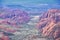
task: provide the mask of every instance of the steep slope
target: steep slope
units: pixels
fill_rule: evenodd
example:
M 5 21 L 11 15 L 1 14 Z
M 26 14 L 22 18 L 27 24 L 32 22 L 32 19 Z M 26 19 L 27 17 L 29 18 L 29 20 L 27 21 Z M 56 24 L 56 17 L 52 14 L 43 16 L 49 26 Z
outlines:
M 58 9 L 51 9 L 49 10 L 45 13 L 43 14 L 38 24 L 37 23 L 37 28 L 41 31 L 39 32 L 43 32 L 41 33 L 45 36 L 53 37 L 55 40 L 60 40 L 60 10 Z

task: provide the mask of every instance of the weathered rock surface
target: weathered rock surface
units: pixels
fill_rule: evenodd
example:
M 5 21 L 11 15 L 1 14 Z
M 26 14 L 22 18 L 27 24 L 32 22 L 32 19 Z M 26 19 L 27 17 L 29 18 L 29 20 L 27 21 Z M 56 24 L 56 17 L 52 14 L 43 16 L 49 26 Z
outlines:
M 38 24 L 37 23 L 37 28 L 41 31 L 39 32 L 43 32 L 41 33 L 45 36 L 53 37 L 55 40 L 60 40 L 60 10 L 58 9 L 51 9 L 49 10 L 45 13 L 43 14 Z
M 14 33 L 17 32 L 17 30 L 19 30 L 18 28 L 20 28 L 21 26 L 20 24 L 26 24 L 27 22 L 29 22 L 30 18 L 28 14 L 28 13 L 19 9 L 10 9 L 10 8 L 3 8 L 0 10 L 0 33 L 1 33 L 0 35 L 1 37 L 0 37 L 0 40 L 10 40 L 10 38 L 8 37 L 15 35 Z M 3 34 L 1 35 L 1 34 Z M 2 33 L 1 32 L 2 32 Z
M 19 9 L 14 9 L 6 8 L 2 8 L 0 12 L 0 18 L 4 20 L 7 20 L 9 23 L 13 21 L 17 23 L 26 23 L 30 20 L 30 16 L 29 18 L 28 13 Z

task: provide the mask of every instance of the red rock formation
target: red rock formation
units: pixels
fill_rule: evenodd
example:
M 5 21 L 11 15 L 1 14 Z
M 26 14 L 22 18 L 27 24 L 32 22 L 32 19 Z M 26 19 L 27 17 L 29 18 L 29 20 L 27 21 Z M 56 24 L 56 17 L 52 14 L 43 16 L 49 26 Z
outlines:
M 3 32 L 0 32 L 0 40 L 9 40 L 9 37 L 4 35 Z
M 52 37 L 56 40 L 60 40 L 60 10 L 56 9 L 52 9 L 48 10 L 44 15 L 42 15 L 40 22 L 37 24 L 37 28 L 44 34 L 42 35 Z
M 27 12 L 21 10 L 20 9 L 10 9 L 10 8 L 3 8 L 0 10 L 0 32 L 2 32 L 0 35 L 2 34 L 1 39 L 0 40 L 9 40 L 9 34 L 14 34 L 17 30 L 15 30 L 21 27 L 20 24 L 23 24 L 29 22 L 30 18 Z M 15 28 L 17 28 L 15 29 Z

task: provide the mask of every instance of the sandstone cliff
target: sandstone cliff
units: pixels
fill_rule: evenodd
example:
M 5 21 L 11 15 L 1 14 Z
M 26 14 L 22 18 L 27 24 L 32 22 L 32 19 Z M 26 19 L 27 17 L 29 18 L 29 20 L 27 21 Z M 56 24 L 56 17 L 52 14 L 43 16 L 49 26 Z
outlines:
M 60 10 L 58 9 L 49 9 L 47 12 L 42 15 L 40 20 L 38 24 L 37 23 L 37 28 L 41 31 L 39 32 L 43 32 L 41 33 L 45 36 L 53 37 L 54 39 L 55 40 L 60 40 Z

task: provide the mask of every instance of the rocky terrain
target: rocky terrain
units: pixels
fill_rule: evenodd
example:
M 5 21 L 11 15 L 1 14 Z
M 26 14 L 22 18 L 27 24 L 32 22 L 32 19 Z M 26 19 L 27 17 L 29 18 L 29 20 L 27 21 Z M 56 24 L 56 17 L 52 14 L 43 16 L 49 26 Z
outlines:
M 60 21 L 59 23 L 60 19 L 60 16 L 59 18 L 60 14 L 60 10 L 55 9 L 51 9 L 46 12 L 42 11 L 44 12 L 40 13 L 40 16 L 39 14 L 35 15 L 37 14 L 33 15 L 35 14 L 31 15 L 28 13 L 22 10 L 18 9 L 5 8 L 1 8 L 0 11 L 0 40 L 56 40 L 54 39 L 58 40 L 59 38 L 59 32 L 60 26 L 59 28 Z M 44 15 L 41 15 L 42 14 Z M 37 24 L 37 25 L 36 26 L 36 24 Z M 38 31 L 38 29 L 39 29 L 39 30 Z M 49 36 L 49 37 L 48 38 L 48 36 Z
M 21 26 L 19 25 L 24 24 L 28 23 L 28 22 L 30 19 L 30 17 L 29 17 L 27 12 L 23 11 L 22 11 L 19 9 L 13 9 L 7 8 L 4 8 L 0 9 L 0 39 L 5 40 L 10 40 L 10 38 L 9 37 L 14 35 L 17 34 L 17 31 L 19 35 L 19 32 L 16 30 L 20 30 Z M 16 38 L 16 40 L 17 40 L 17 39 Z
M 37 27 L 42 34 L 43 35 L 47 37 L 50 37 L 51 39 L 51 37 L 55 39 L 53 40 L 60 40 L 60 10 L 58 9 L 50 9 L 46 12 L 44 12 L 44 13 L 40 18 L 40 20 L 38 24 L 37 23 Z

